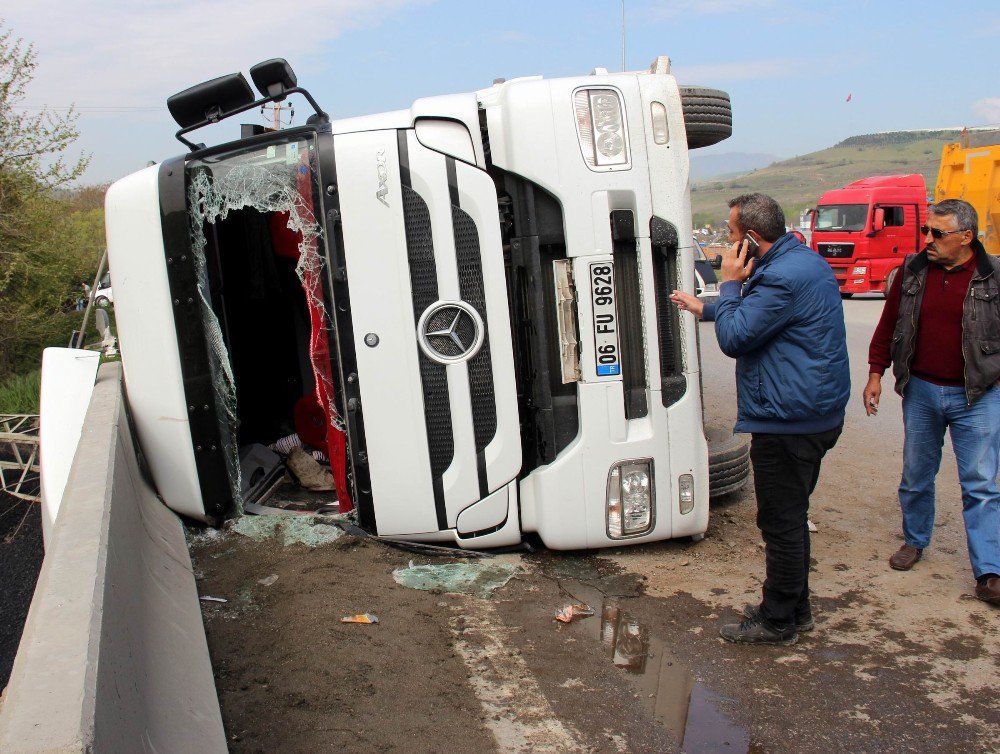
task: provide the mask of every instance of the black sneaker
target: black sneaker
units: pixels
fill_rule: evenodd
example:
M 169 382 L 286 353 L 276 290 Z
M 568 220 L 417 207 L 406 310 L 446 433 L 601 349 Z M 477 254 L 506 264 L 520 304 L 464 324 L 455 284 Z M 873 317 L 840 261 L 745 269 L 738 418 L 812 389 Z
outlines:
M 812 631 L 815 627 L 815 623 L 809 611 L 805 613 L 795 615 L 795 627 L 798 632 L 805 632 Z M 760 620 L 760 605 L 756 605 L 748 603 L 745 606 L 742 613 L 745 618 L 753 620 Z
M 787 646 L 795 644 L 797 640 L 797 633 L 794 626 L 784 629 L 777 629 L 758 617 L 757 619 L 746 618 L 741 623 L 725 625 L 720 631 L 722 638 L 733 643 L 775 645 Z

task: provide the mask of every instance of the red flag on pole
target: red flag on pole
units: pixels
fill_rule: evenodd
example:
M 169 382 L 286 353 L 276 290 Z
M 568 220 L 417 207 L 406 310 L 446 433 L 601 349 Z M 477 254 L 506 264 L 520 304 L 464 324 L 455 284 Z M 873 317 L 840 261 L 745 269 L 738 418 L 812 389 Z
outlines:
M 846 102 L 850 102 L 852 99 L 852 93 L 849 93 L 846 99 Z

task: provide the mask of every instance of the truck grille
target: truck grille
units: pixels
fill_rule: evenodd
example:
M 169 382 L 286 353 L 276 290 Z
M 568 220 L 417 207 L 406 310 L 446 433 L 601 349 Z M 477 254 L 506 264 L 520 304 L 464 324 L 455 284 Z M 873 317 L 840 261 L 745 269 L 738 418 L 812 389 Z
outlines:
M 418 355 L 424 402 L 424 413 L 438 525 L 440 529 L 448 528 L 442 480 L 442 476 L 451 463 L 454 453 L 454 442 L 446 370 L 444 365 L 435 363 L 420 351 Z M 410 186 L 403 184 L 402 189 L 404 219 L 415 323 L 428 307 L 438 300 L 437 276 L 432 240 L 430 214 L 426 202 Z M 401 145 L 405 143 L 405 137 L 400 140 Z
M 641 288 L 638 253 L 634 232 L 633 213 L 626 210 L 616 210 L 611 213 L 611 220 L 615 269 L 615 289 L 621 350 L 622 376 L 626 419 L 644 418 L 648 414 L 645 348 L 642 325 Z
M 687 383 L 683 370 L 683 363 L 679 315 L 677 307 L 670 302 L 669 295 L 672 289 L 679 287 L 678 268 L 678 236 L 676 228 L 672 224 L 654 215 L 650 222 L 650 230 L 652 250 L 654 286 L 656 298 L 657 326 L 659 343 L 662 402 L 665 407 L 678 401 L 685 394 Z
M 562 209 L 557 199 L 542 188 L 520 177 L 491 166 L 490 172 L 498 186 L 501 213 L 501 229 L 505 245 L 505 262 L 522 442 L 522 478 L 539 466 L 550 463 L 579 433 L 577 384 L 562 382 L 553 261 L 567 259 Z
M 478 310 L 486 328 L 483 344 L 479 351 L 468 363 L 474 430 L 481 495 L 485 496 L 489 491 L 486 477 L 485 448 L 495 436 L 497 428 L 497 419 L 492 366 L 485 300 L 481 253 L 477 228 L 472 218 L 458 206 L 452 204 L 452 217 L 458 267 L 461 298 Z M 449 159 L 450 166 L 454 166 L 454 161 Z

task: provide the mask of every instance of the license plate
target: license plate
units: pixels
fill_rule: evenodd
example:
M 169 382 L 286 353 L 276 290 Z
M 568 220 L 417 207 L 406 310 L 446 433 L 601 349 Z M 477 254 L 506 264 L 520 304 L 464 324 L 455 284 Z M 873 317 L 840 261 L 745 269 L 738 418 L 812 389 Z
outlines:
M 853 250 L 853 244 L 818 244 L 820 254 L 825 257 L 851 257 Z
M 621 371 L 617 330 L 617 321 L 614 294 L 614 279 L 613 262 L 608 262 L 590 264 L 590 276 L 594 321 L 596 375 L 601 376 L 610 376 L 619 375 Z

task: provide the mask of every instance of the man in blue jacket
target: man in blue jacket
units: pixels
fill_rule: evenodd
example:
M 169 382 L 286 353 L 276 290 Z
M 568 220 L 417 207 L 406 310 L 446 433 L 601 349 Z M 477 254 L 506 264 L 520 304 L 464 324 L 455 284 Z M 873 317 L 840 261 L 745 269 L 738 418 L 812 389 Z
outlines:
M 738 411 L 735 432 L 751 433 L 751 458 L 758 509 L 757 522 L 765 542 L 766 570 L 762 603 L 744 607 L 744 621 L 721 628 L 723 638 L 736 643 L 789 645 L 796 642 L 798 632 L 813 629 L 808 587 L 810 545 L 807 521 L 809 498 L 817 483 L 822 458 L 835 444 L 841 432 L 850 391 L 849 366 L 843 310 L 837 281 L 828 263 L 785 230 L 784 211 L 772 197 L 752 193 L 731 199 L 728 226 L 732 247 L 722 256 L 720 296 L 716 304 L 705 304 L 690 294 L 674 290 L 672 300 L 682 309 L 714 323 L 721 350 L 736 361 Z

